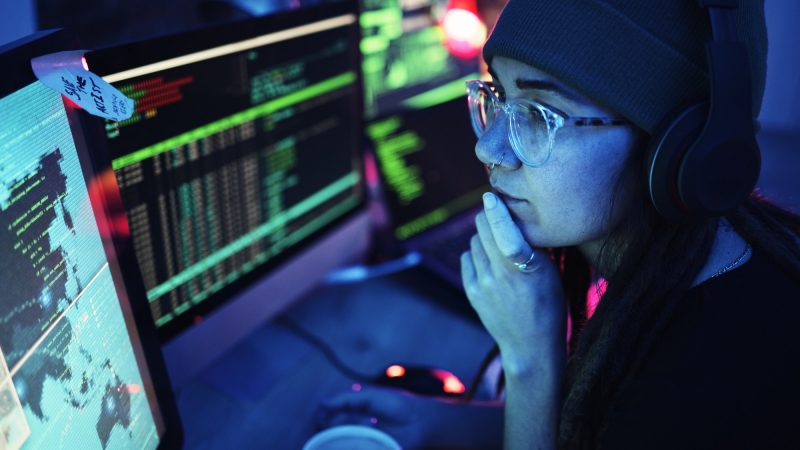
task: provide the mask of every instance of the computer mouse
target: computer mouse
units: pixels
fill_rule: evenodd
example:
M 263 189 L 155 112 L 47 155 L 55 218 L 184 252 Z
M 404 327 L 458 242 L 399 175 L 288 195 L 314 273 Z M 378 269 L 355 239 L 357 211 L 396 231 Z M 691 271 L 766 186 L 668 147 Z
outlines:
M 465 386 L 454 374 L 446 370 L 436 368 L 403 364 L 392 364 L 374 379 L 374 384 L 401 389 L 417 394 L 428 396 L 444 396 L 455 397 L 463 395 L 465 391 Z

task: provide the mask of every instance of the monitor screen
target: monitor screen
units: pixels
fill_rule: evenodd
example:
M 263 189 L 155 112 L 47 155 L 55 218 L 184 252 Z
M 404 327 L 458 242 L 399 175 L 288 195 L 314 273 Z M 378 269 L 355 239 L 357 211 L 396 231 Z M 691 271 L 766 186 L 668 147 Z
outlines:
M 425 108 L 410 110 L 371 122 L 367 127 L 367 133 L 371 140 L 384 186 L 387 209 L 391 216 L 395 238 L 402 241 L 408 239 L 480 204 L 482 193 L 490 190 L 486 170 L 476 158 L 474 151 L 476 140 L 468 115 L 466 97 L 462 96 Z
M 176 444 L 172 440 L 179 431 L 164 414 L 174 412 L 172 401 L 157 346 L 143 347 L 142 336 L 155 331 L 148 319 L 143 324 L 139 305 L 146 305 L 145 298 L 137 298 L 124 279 L 116 255 L 97 226 L 103 214 L 93 206 L 89 187 L 96 181 L 86 154 L 77 142 L 74 107 L 66 107 L 60 95 L 34 79 L 29 58 L 41 55 L 52 34 L 0 47 L 0 66 L 13 74 L 0 82 L 0 298 L 0 448 L 18 449 L 91 448 L 131 448 L 152 449 Z
M 463 77 L 477 78 L 478 58 L 464 60 L 451 55 L 445 44 L 445 35 L 440 23 L 446 11 L 448 0 L 361 0 L 362 10 L 360 18 L 362 37 L 360 48 L 363 55 L 363 63 L 365 114 L 367 119 L 382 117 L 414 106 L 414 97 L 457 80 L 457 90 L 463 91 Z
M 359 211 L 363 211 L 364 193 L 362 170 L 362 98 L 357 47 L 359 32 L 355 1 L 298 10 L 210 29 L 100 50 L 87 54 L 89 67 L 135 101 L 135 115 L 122 123 L 106 122 L 102 140 L 112 157 L 153 317 L 163 339 L 170 340 L 206 317 L 243 290 Z

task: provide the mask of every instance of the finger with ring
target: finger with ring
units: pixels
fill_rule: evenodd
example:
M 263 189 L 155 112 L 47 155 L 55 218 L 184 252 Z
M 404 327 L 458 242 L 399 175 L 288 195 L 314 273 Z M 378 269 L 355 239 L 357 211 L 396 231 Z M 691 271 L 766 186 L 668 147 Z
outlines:
M 535 252 L 532 251 L 529 258 L 524 262 L 521 263 L 517 262 L 513 262 L 519 272 L 524 273 L 531 273 L 536 270 L 536 266 L 532 264 L 535 258 Z
M 525 239 L 519 227 L 514 221 L 505 203 L 493 193 L 485 193 L 483 197 L 486 220 L 499 252 L 507 261 L 512 263 L 520 272 L 529 273 L 534 270 L 534 253 L 532 247 Z

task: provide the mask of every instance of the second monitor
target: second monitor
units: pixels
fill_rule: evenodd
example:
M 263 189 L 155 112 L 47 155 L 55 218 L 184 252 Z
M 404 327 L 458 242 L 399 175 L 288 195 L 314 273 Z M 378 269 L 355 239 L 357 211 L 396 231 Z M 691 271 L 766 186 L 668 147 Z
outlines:
M 336 241 L 350 241 L 347 248 L 327 251 L 341 258 L 365 246 L 364 192 L 361 162 L 362 99 L 357 45 L 359 33 L 355 2 L 344 2 L 103 50 L 87 54 L 88 65 L 136 102 L 134 117 L 120 123 L 106 123 L 102 140 L 111 154 L 154 318 L 163 339 L 173 340 L 196 322 L 207 319 L 265 275 L 318 243 L 319 239 L 355 220 L 359 222 Z M 223 350 L 218 341 L 226 335 L 242 336 L 241 320 L 252 319 L 252 307 L 214 333 L 206 338 Z M 326 269 L 322 255 L 306 266 L 299 282 L 309 286 Z M 266 309 L 259 306 L 262 319 L 285 306 L 280 293 L 274 291 L 253 302 L 274 305 Z M 187 348 L 209 349 L 198 341 L 187 343 Z

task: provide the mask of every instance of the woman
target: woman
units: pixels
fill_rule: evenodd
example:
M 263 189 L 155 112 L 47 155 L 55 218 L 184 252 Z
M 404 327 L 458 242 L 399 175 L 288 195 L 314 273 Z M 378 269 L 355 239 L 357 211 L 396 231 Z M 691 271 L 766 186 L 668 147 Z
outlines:
M 494 83 L 469 82 L 470 106 L 479 140 L 475 153 L 490 169 L 493 192 L 484 195 L 485 211 L 476 218 L 478 232 L 462 259 L 462 275 L 466 294 L 501 351 L 505 384 L 503 439 L 505 448 L 799 448 L 800 443 L 790 430 L 798 423 L 800 335 L 792 323 L 800 311 L 797 300 L 800 287 L 800 218 L 753 196 L 722 217 L 697 215 L 667 219 L 654 208 L 645 184 L 645 149 L 662 122 L 688 102 L 710 97 L 704 46 L 711 36 L 708 13 L 694 1 L 586 0 L 510 0 L 484 49 Z M 750 67 L 753 118 L 758 115 L 765 78 L 766 37 L 762 1 L 746 1 L 736 11 L 739 36 L 747 45 Z M 589 320 L 584 298 L 592 273 L 605 279 L 608 289 Z M 369 406 L 377 410 L 393 401 L 422 412 L 434 408 L 422 400 L 388 400 L 383 392 Z M 449 404 L 446 412 L 430 416 L 444 422 L 457 415 Z M 473 407 L 463 417 L 491 416 Z M 569 322 L 573 325 L 568 347 L 566 336 Z M 437 441 L 424 431 L 420 440 Z M 437 436 L 439 444 L 454 436 Z

